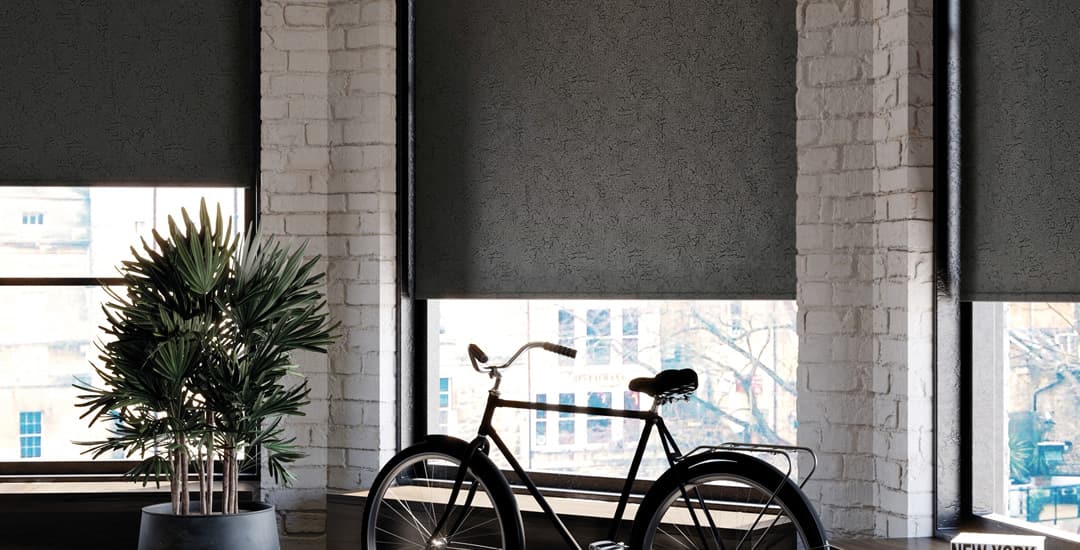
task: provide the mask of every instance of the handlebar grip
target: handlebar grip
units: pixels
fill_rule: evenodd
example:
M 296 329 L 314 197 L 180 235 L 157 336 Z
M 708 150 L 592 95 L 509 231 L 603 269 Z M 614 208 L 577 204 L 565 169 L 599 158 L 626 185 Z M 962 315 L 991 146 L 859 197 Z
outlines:
M 574 349 L 568 347 L 550 343 L 545 342 L 542 346 L 544 350 L 566 356 L 572 358 L 576 357 L 577 351 Z
M 468 354 L 472 359 L 481 363 L 486 363 L 488 360 L 488 356 L 475 344 L 470 344 L 468 347 Z

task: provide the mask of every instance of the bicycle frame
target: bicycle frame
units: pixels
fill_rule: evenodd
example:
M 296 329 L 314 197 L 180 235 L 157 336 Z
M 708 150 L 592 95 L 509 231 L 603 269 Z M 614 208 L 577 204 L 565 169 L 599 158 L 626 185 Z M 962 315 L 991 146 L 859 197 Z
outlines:
M 673 466 L 682 456 L 674 439 L 657 410 L 659 402 L 655 402 L 649 410 L 644 411 L 530 402 L 503 399 L 497 389 L 491 389 L 489 394 L 477 437 L 471 442 L 462 464 L 468 464 L 476 451 L 482 448 L 486 449 L 488 440 L 492 441 L 506 459 L 515 473 L 569 546 L 577 550 L 582 548 L 491 424 L 495 410 L 501 408 L 571 413 L 598 416 L 639 419 L 645 422 L 617 506 L 609 531 L 609 540 L 616 540 L 620 524 L 630 497 L 631 491 L 653 428 L 658 432 L 669 466 Z M 448 505 L 434 531 L 441 532 L 449 519 L 466 475 L 466 468 L 459 468 L 450 496 Z M 470 489 L 465 501 L 466 508 L 471 504 L 475 489 L 474 484 Z M 464 521 L 464 511 L 461 516 L 457 521 Z

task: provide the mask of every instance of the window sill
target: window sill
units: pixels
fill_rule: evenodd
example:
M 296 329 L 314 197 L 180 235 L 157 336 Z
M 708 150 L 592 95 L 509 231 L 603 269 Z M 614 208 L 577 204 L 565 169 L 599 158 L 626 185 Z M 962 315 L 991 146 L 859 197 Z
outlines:
M 84 496 L 99 494 L 103 495 L 114 494 L 159 494 L 168 495 L 170 490 L 168 482 L 163 482 L 159 488 L 153 481 L 145 486 L 139 482 L 121 480 L 79 481 L 61 481 L 57 480 L 37 481 L 26 481 L 21 479 L 17 481 L 8 481 L 0 480 L 0 497 L 28 495 L 80 495 Z M 258 489 L 258 483 L 254 481 L 241 481 L 239 487 L 241 495 L 251 495 Z M 220 491 L 221 487 L 219 482 L 215 487 L 215 491 Z M 192 484 L 193 489 L 197 486 Z

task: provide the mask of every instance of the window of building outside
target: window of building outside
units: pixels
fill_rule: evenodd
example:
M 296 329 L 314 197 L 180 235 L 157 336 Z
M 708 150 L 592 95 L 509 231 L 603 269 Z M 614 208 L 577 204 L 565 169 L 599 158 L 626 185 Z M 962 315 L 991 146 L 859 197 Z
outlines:
M 700 444 L 717 444 L 728 441 L 794 444 L 797 349 L 795 302 L 787 301 L 743 301 L 734 309 L 731 301 L 553 300 L 429 300 L 428 334 L 438 335 L 438 345 L 429 346 L 428 388 L 446 379 L 453 391 L 445 430 L 439 420 L 441 396 L 430 391 L 428 428 L 468 440 L 474 437 L 492 380 L 472 369 L 465 351 L 470 343 L 478 344 L 493 361 L 504 360 L 526 341 L 550 341 L 578 349 L 577 359 L 567 360 L 541 350 L 533 350 L 505 372 L 501 390 L 505 398 L 584 406 L 647 409 L 653 405 L 650 397 L 627 390 L 631 378 L 651 376 L 664 369 L 694 368 L 699 374 L 699 387 L 690 400 L 664 405 L 661 412 L 684 452 Z M 526 469 L 594 476 L 624 477 L 643 425 L 639 420 L 536 411 L 502 410 L 496 412 L 492 423 Z M 644 460 L 642 478 L 654 478 L 667 467 L 662 448 L 654 436 Z M 496 451 L 491 453 L 497 465 L 508 467 Z
M 132 245 L 141 250 L 140 238 L 151 240 L 150 230 L 167 231 L 167 215 L 179 216 L 181 206 L 196 215 L 202 197 L 213 210 L 219 203 L 224 217 L 232 219 L 234 230 L 244 229 L 245 191 L 239 188 L 65 187 L 0 187 L 0 301 L 7 310 L 20 314 L 0 317 L 0 413 L 14 420 L 0 426 L 0 461 L 79 461 L 91 459 L 76 442 L 105 438 L 110 427 L 101 421 L 90 427 L 80 416 L 85 410 L 76 406 L 78 392 L 73 383 L 101 383 L 91 367 L 99 361 L 95 345 L 102 337 L 103 314 L 101 307 L 107 296 L 98 282 L 119 283 L 117 266 L 130 257 Z M 112 454 L 96 460 L 122 459 L 127 457 Z
M 27 411 L 19 413 L 19 438 L 20 458 L 37 458 L 41 456 L 42 411 Z
M 973 465 L 974 508 L 977 514 L 1000 514 L 1016 520 L 1074 534 L 1080 531 L 1080 450 L 1074 447 L 1080 442 L 1080 350 L 1077 346 L 1080 317 L 1080 303 L 1001 303 L 980 302 L 972 304 L 973 331 L 972 368 L 974 423 L 972 431 L 974 448 Z

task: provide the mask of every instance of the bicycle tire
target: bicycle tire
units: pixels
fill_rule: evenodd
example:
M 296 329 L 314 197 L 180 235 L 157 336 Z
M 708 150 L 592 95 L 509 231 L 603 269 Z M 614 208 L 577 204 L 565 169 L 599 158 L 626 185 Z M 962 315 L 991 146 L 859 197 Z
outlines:
M 778 548 L 795 548 L 813 550 L 829 548 L 824 527 L 809 501 L 799 486 L 772 465 L 751 455 L 727 451 L 717 451 L 691 457 L 677 464 L 660 477 L 642 500 L 634 520 L 630 542 L 630 550 L 662 550 L 668 548 L 700 548 L 727 550 Z M 683 497 L 684 487 L 691 501 L 689 507 Z M 695 516 L 703 531 L 699 531 L 694 524 Z M 770 503 L 769 496 L 774 488 L 775 496 Z
M 399 548 L 426 548 L 432 532 L 445 505 L 437 505 L 436 500 L 449 497 L 449 487 L 468 448 L 468 442 L 446 436 L 427 436 L 425 440 L 398 453 L 380 470 L 369 491 L 362 524 L 362 549 L 367 550 L 395 550 Z M 483 452 L 476 452 L 471 460 L 466 482 L 455 503 L 458 508 L 466 501 L 468 485 L 476 483 L 476 496 L 458 528 L 445 536 L 444 549 L 460 548 L 455 542 L 463 543 L 470 549 L 524 550 L 524 532 L 516 500 L 509 485 L 499 470 Z M 432 473 L 440 468 L 451 477 L 449 483 Z M 396 492 L 401 498 L 392 498 Z

